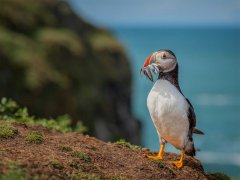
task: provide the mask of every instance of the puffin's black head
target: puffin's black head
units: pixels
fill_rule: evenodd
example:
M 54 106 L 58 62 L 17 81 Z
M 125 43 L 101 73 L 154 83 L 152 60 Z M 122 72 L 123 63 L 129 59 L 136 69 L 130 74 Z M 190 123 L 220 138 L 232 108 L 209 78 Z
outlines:
M 148 57 L 145 61 L 142 68 L 141 69 L 141 73 L 145 75 L 149 80 L 153 81 L 153 78 L 152 73 L 159 74 L 160 72 L 164 72 L 162 73 L 173 71 L 177 65 L 177 60 L 175 54 L 170 50 L 158 50 Z

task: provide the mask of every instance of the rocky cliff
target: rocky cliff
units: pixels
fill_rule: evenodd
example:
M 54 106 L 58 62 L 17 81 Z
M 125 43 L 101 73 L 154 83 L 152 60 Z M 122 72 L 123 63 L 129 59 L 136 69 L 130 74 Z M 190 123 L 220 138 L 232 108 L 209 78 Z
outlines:
M 73 126 L 79 120 L 83 121 L 85 125 L 89 128 L 89 133 L 105 140 L 111 140 L 123 137 L 132 142 L 139 143 L 139 130 L 140 126 L 137 120 L 132 116 L 131 109 L 131 74 L 128 60 L 122 47 L 109 32 L 95 27 L 85 21 L 74 13 L 65 1 L 53 0 L 43 0 L 39 1 L 31 0 L 2 0 L 0 8 L 0 97 L 4 96 L 16 99 L 20 104 L 28 107 L 31 114 L 36 114 L 37 116 L 44 117 L 56 116 L 67 113 L 74 119 Z

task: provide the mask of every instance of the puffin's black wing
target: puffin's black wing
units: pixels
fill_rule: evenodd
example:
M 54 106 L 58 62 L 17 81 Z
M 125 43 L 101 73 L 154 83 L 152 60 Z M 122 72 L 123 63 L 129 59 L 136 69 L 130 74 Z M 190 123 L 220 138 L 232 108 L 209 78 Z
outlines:
M 196 113 L 195 115 L 194 109 L 190 101 L 186 98 L 187 101 L 189 105 L 188 113 L 188 117 L 189 123 L 190 124 L 189 128 L 192 132 L 193 133 L 200 134 L 204 134 L 202 131 L 195 128 L 196 124 Z
M 192 105 L 190 101 L 186 98 L 187 101 L 189 105 L 188 114 L 188 116 L 190 127 L 188 128 L 193 129 L 196 125 L 196 117 L 193 106 Z

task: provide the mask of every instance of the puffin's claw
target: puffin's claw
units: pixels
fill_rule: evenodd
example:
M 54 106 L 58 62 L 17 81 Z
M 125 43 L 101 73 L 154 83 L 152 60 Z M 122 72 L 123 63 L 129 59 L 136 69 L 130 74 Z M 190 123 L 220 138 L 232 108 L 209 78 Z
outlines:
M 168 162 L 174 165 L 178 168 L 179 168 L 179 169 L 183 167 L 183 162 L 181 161 L 170 161 Z
M 181 156 L 179 161 L 171 161 L 170 163 L 174 164 L 177 168 L 182 168 L 183 166 L 183 161 L 185 154 L 185 150 L 182 150 Z
M 147 155 L 147 157 L 151 159 L 162 160 L 164 158 L 162 156 L 158 155 L 157 156 Z

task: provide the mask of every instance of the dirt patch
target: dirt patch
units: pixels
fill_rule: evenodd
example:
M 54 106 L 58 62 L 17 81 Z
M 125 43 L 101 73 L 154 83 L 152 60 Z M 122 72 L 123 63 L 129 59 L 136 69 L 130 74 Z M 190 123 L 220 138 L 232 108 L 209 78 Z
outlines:
M 134 148 L 114 143 L 108 143 L 98 140 L 98 139 L 77 133 L 54 133 L 41 126 L 32 126 L 24 124 L 16 123 L 14 125 L 18 130 L 18 135 L 13 139 L 0 139 L 0 158 L 1 156 L 0 171 L 1 174 L 6 174 L 8 170 L 7 164 L 13 162 L 17 163 L 22 170 L 31 177 L 37 177 L 40 179 L 109 179 L 113 180 L 132 179 L 207 179 L 207 177 L 200 163 L 196 158 L 186 157 L 184 161 L 184 168 L 178 169 L 173 165 L 167 162 L 169 160 L 176 160 L 180 157 L 172 153 L 166 153 L 164 157 L 164 161 L 158 161 L 149 159 L 144 155 L 152 153 L 146 149 Z M 40 144 L 30 144 L 25 142 L 26 135 L 32 131 L 38 131 L 42 133 L 44 138 L 43 142 Z

